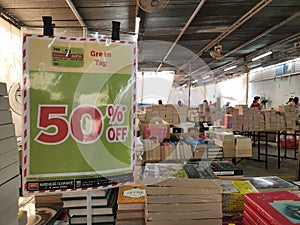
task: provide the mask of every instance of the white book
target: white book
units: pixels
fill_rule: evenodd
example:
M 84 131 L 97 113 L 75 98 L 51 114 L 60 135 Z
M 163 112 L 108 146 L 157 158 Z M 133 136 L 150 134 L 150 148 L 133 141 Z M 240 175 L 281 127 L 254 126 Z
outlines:
M 19 162 L 19 152 L 17 148 L 18 147 L 14 147 L 16 148 L 2 154 L 0 154 L 0 172 L 1 170 L 1 169 L 7 166 L 16 162 Z
M 112 214 L 113 214 L 113 209 L 110 207 L 94 207 L 92 208 L 91 209 L 91 214 L 94 215 Z M 84 208 L 69 208 L 68 213 L 70 217 L 75 216 L 73 215 L 78 215 L 82 216 L 87 215 L 87 211 L 88 211 L 86 207 Z
M 0 125 L 9 124 L 13 123 L 12 122 L 12 118 L 11 111 L 7 110 L 0 110 Z
M 7 96 L 8 90 L 7 92 L 7 87 L 6 83 L 1 83 L 0 81 L 0 96 Z
M 87 206 L 87 199 L 75 199 L 77 200 L 73 200 L 63 201 L 63 206 L 64 208 L 79 207 Z M 91 202 L 91 206 L 107 206 L 108 201 L 107 200 L 106 198 L 94 199 L 92 197 Z
M 102 215 L 100 216 L 92 216 L 91 221 L 92 219 L 92 223 L 104 223 L 105 225 L 105 222 L 114 222 L 114 216 L 112 215 Z M 77 224 L 87 224 L 87 217 L 85 216 L 83 217 L 72 217 L 69 219 L 69 223 L 74 225 Z
M 6 110 L 10 109 L 9 100 L 9 98 L 4 96 L 0 96 L 0 110 Z
M 0 155 L 16 148 L 17 146 L 17 140 L 15 136 L 10 137 L 5 139 L 0 139 L 0 147 L 1 145 L 0 151 Z
M 63 192 L 62 195 L 62 199 L 67 198 L 76 198 L 87 197 L 87 191 L 72 191 L 68 192 Z M 91 190 L 90 192 L 90 196 L 94 197 L 96 196 L 101 197 L 105 197 L 106 195 L 106 191 L 102 190 L 98 189 L 100 190 Z
M 10 166 L 5 167 L 0 170 L 0 185 L 1 185 L 6 182 L 12 178 L 13 178 L 19 174 L 19 162 L 15 162 L 15 163 L 8 165 Z
M 14 136 L 15 136 L 15 128 L 14 124 L 7 124 L 5 125 L 0 125 L 0 140 L 3 139 L 8 138 Z

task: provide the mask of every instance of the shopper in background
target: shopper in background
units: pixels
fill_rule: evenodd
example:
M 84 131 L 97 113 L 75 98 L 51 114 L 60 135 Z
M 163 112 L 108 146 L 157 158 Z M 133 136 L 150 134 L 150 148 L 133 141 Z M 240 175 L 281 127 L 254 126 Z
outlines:
M 298 97 L 294 97 L 291 105 L 292 107 L 299 108 L 300 107 L 299 98 Z
M 257 108 L 261 109 L 261 106 L 259 102 L 258 102 L 260 98 L 259 96 L 255 96 L 253 102 L 250 107 L 251 108 Z
M 291 106 L 293 101 L 293 97 L 290 97 L 288 100 L 288 102 L 286 102 L 286 106 L 287 105 Z

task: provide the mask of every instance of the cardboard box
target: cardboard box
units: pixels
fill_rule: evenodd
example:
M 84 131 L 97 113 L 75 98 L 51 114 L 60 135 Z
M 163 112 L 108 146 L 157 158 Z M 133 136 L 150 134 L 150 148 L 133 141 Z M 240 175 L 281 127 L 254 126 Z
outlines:
M 143 121 L 140 125 L 140 130 L 141 136 L 145 139 L 149 138 L 150 137 L 156 137 L 159 139 L 169 138 L 170 136 L 170 124 L 167 122 L 161 119 L 160 119 L 156 118 L 158 119 L 153 119 L 149 121 Z

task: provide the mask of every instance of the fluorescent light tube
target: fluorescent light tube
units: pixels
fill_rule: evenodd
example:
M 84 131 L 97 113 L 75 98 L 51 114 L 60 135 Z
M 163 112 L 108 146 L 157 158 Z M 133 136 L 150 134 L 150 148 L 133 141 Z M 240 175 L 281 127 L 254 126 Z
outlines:
M 253 58 L 252 61 L 255 61 L 264 57 L 268 56 L 272 54 L 272 51 L 268 51 L 270 52 L 267 52 L 258 56 Z
M 224 72 L 237 68 L 237 65 L 235 65 L 224 69 Z
M 210 77 L 210 75 L 206 75 L 208 76 L 205 76 L 201 79 L 206 79 Z

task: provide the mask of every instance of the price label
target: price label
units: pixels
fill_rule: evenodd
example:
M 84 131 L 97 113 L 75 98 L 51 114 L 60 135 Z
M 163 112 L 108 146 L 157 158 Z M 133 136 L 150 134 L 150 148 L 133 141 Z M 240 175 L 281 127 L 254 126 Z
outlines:
M 47 145 L 54 145 L 62 143 L 70 136 L 77 142 L 83 144 L 89 144 L 98 140 L 103 132 L 103 116 L 101 111 L 97 108 L 93 106 L 81 105 L 74 109 L 71 113 L 69 119 L 66 119 L 68 107 L 67 105 L 39 105 L 38 112 L 38 122 L 37 126 L 40 130 L 35 139 L 39 143 Z M 106 108 L 107 117 L 109 118 L 109 124 L 122 124 L 124 121 L 125 113 L 127 109 L 126 105 L 113 105 L 109 104 Z M 115 142 L 125 142 L 128 135 L 128 126 L 109 126 L 106 131 L 106 138 L 110 143 Z

